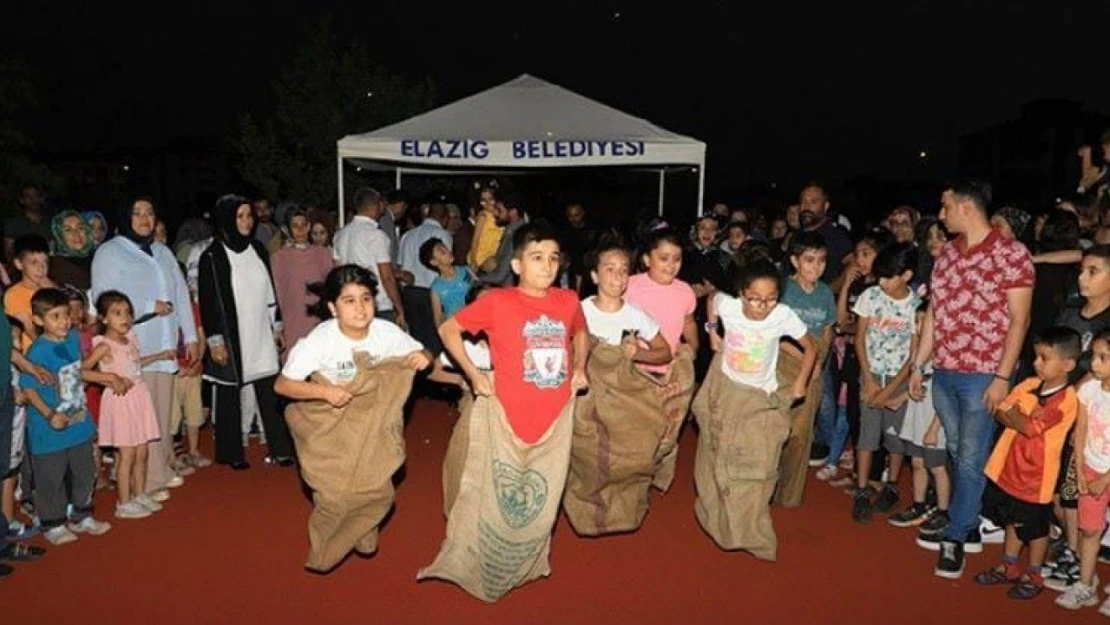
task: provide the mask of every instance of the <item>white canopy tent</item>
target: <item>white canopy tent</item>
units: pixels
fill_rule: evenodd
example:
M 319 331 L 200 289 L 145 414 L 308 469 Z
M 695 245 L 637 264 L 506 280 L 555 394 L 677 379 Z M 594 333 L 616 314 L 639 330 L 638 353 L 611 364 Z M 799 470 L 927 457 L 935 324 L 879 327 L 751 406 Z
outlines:
M 679 135 L 540 79 L 526 74 L 506 83 L 406 120 L 365 134 L 349 135 L 338 141 L 339 211 L 341 223 L 345 218 L 343 184 L 345 159 L 371 168 L 395 170 L 398 189 L 404 173 L 445 175 L 498 170 L 516 171 L 555 167 L 631 166 L 659 172 L 659 211 L 662 215 L 667 169 L 693 166 L 698 174 L 698 213 L 702 210 L 705 175 L 705 143 Z

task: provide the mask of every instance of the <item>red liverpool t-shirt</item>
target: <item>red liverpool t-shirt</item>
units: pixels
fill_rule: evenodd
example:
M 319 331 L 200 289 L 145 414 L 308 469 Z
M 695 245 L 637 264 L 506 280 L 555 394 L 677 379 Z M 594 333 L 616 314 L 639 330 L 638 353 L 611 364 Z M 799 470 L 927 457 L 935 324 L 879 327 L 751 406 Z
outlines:
M 1010 323 L 1007 291 L 1019 288 L 1033 288 L 1034 269 L 1030 253 L 1021 243 L 1005 238 L 993 228 L 989 236 L 976 246 L 968 248 L 963 234 L 946 244 L 935 265 L 930 286 L 934 319 L 934 368 L 969 373 L 995 373 L 1001 360 Z
M 585 329 L 584 316 L 574 291 L 552 287 L 544 297 L 532 297 L 517 288 L 499 288 L 481 297 L 457 313 L 455 318 L 463 329 L 472 333 L 485 332 L 489 340 L 492 363 L 495 373 L 494 389 L 517 436 L 526 443 L 535 443 L 549 429 L 570 397 L 572 364 L 571 343 L 574 336 Z

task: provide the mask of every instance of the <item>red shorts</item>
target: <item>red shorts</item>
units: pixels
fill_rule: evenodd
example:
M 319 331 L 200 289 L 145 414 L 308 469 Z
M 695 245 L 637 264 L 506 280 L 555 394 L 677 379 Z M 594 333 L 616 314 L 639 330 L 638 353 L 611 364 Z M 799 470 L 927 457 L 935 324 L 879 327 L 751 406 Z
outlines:
M 1079 529 L 1086 532 L 1102 532 L 1107 526 L 1106 514 L 1110 503 L 1110 486 L 1099 495 L 1080 494 L 1078 504 Z M 1089 484 L 1101 475 L 1084 465 L 1083 470 Z

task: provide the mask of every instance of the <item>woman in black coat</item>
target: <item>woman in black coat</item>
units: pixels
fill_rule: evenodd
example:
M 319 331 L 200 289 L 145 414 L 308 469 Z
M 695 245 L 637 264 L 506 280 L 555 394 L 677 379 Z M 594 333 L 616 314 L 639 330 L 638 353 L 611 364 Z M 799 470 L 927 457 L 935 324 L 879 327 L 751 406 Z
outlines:
M 280 369 L 279 350 L 281 331 L 280 313 L 275 296 L 267 251 L 253 236 L 256 221 L 249 200 L 241 196 L 225 195 L 217 201 L 213 214 L 217 237 L 200 258 L 198 284 L 201 318 L 209 348 L 205 361 L 204 376 L 215 388 L 214 414 L 216 441 L 216 461 L 237 470 L 249 469 L 241 442 L 241 393 L 244 386 L 253 385 L 269 446 L 266 462 L 290 467 L 293 463 L 290 436 L 279 412 L 273 384 Z

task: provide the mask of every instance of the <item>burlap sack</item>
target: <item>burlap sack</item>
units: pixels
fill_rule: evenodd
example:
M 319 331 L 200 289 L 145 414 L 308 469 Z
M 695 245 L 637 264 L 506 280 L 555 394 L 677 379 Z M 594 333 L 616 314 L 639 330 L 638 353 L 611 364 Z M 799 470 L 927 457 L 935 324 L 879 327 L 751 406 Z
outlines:
M 668 426 L 658 450 L 656 468 L 652 486 L 664 492 L 668 490 L 674 479 L 677 461 L 678 443 L 696 387 L 694 355 L 684 350 L 677 355 L 672 362 L 666 375 L 658 381 L 662 384 L 664 401 L 663 408 L 668 420 Z
M 640 526 L 648 510 L 649 492 L 661 463 L 674 461 L 676 428 L 673 416 L 666 409 L 676 401 L 667 395 L 668 387 L 654 375 L 643 372 L 615 346 L 601 344 L 592 348 L 587 367 L 590 384 L 589 391 L 577 401 L 574 418 L 574 437 L 569 471 L 563 505 L 572 526 L 579 535 L 590 536 L 635 530 Z M 680 384 L 688 382 L 679 375 L 672 380 Z M 679 371 L 693 368 L 679 365 Z
M 411 389 L 414 371 L 399 359 L 389 359 L 373 365 L 366 353 L 357 353 L 356 358 L 357 375 L 346 387 L 355 396 L 344 408 L 336 408 L 322 401 L 296 402 L 287 407 L 285 416 L 295 443 L 302 477 L 313 490 L 314 508 L 308 523 L 310 547 L 306 568 L 325 572 L 332 568 L 353 549 L 368 555 L 377 550 L 378 526 L 393 505 L 394 491 L 391 478 L 405 460 L 402 409 Z
M 790 434 L 781 455 L 779 483 L 774 498 L 775 503 L 787 507 L 796 507 L 802 505 L 809 458 L 814 437 L 814 427 L 815 417 L 821 403 L 824 377 L 823 373 L 829 346 L 822 341 L 820 337 L 810 334 L 818 347 L 817 361 L 803 401 L 791 410 Z M 800 372 L 801 360 L 780 348 L 777 371 L 779 388 L 789 393 Z
M 691 407 L 700 429 L 695 464 L 696 516 L 700 524 L 720 548 L 727 550 L 747 550 L 758 558 L 774 561 L 777 554 L 777 541 L 769 511 L 769 502 L 778 478 L 779 457 L 788 433 L 789 390 L 781 389 L 773 395 L 732 382 L 721 372 L 721 356 L 717 353 Z
M 460 415 L 453 428 L 442 469 L 442 481 L 444 496 L 444 517 L 449 517 L 451 508 L 456 500 L 460 487 L 469 444 L 469 431 L 474 402 L 474 395 L 468 389 L 463 391 L 459 406 Z
M 532 446 L 522 442 L 511 429 L 501 405 L 495 398 L 478 397 L 469 413 L 469 440 L 460 484 L 449 510 L 446 537 L 434 562 L 418 572 L 417 579 L 438 578 L 453 582 L 475 597 L 493 603 L 512 589 L 550 573 L 549 554 L 551 536 L 568 470 L 573 424 L 574 398 L 570 399 L 548 431 Z

